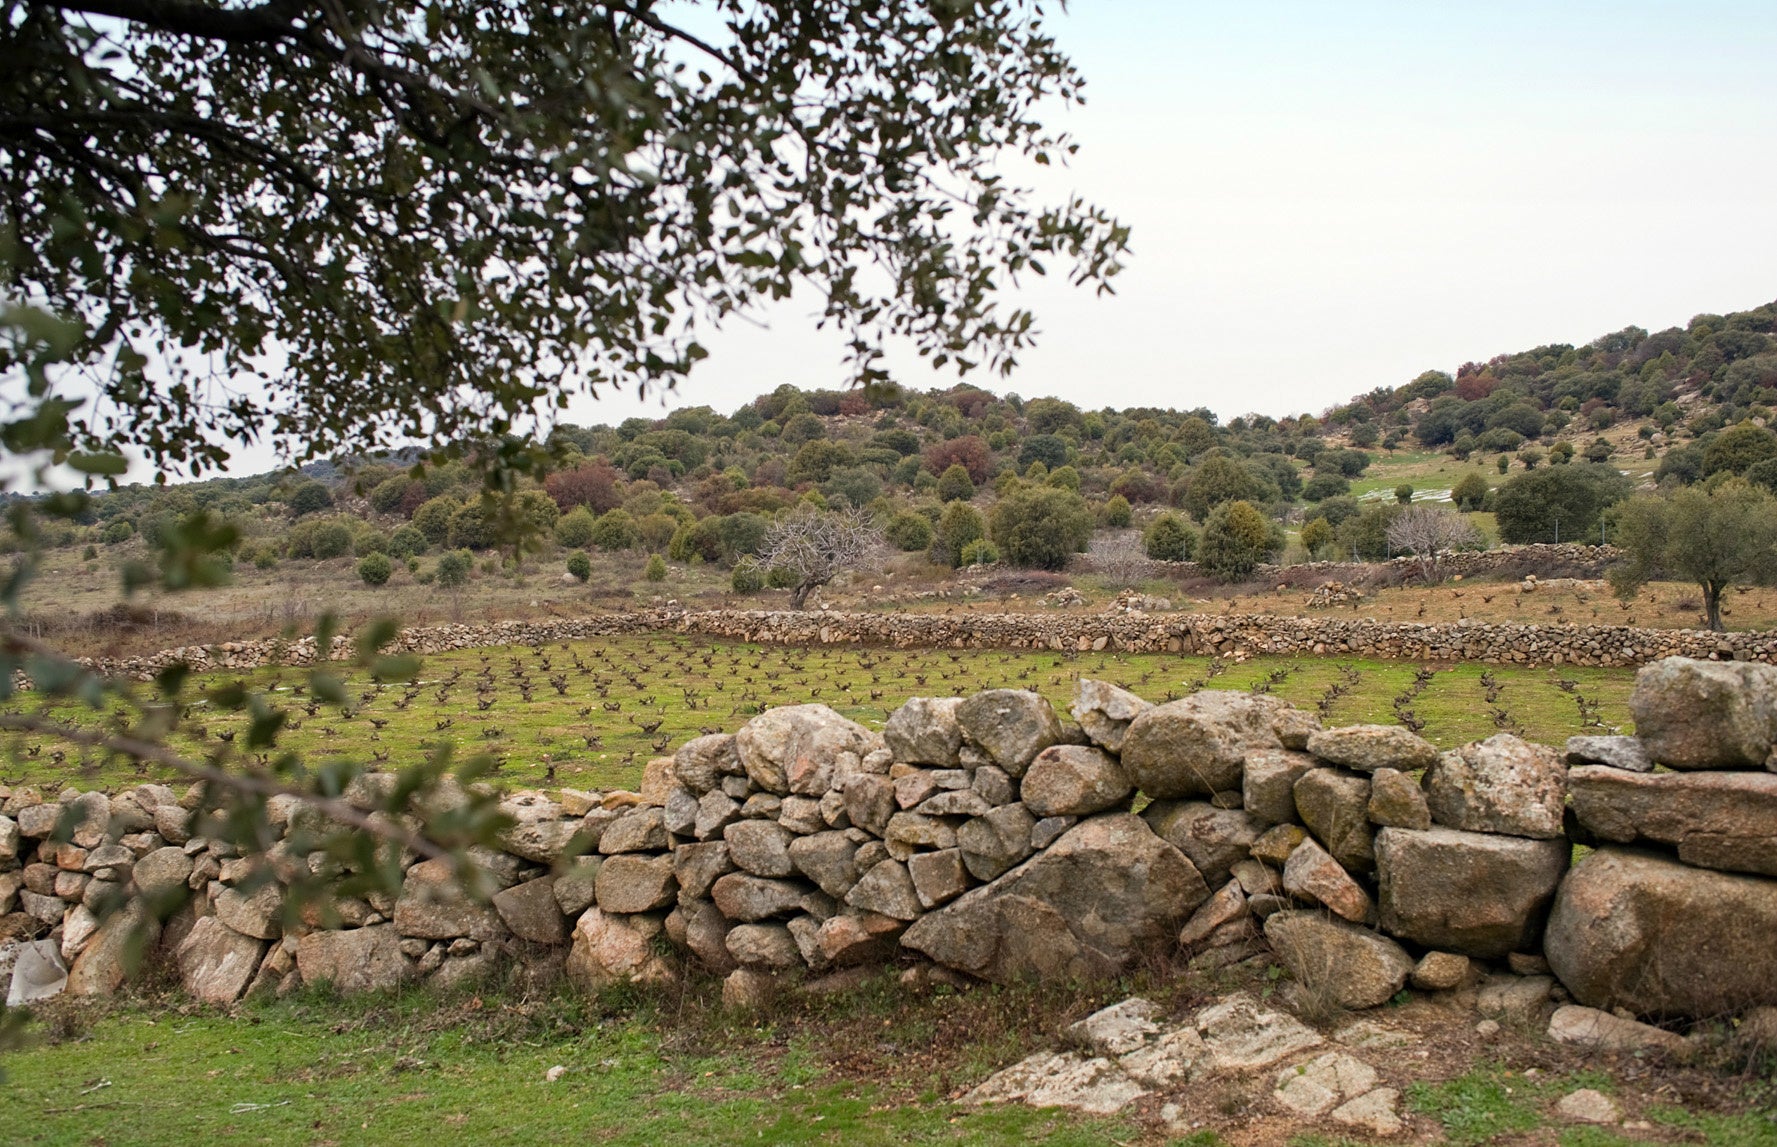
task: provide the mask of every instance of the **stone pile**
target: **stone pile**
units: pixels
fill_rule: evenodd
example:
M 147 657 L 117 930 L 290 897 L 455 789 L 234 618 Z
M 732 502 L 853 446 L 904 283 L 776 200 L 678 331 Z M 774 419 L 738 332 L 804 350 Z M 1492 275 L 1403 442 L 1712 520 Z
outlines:
M 1405 989 L 1474 991 L 1482 1010 L 1537 1023 L 1572 997 L 1563 1032 L 1606 1031 L 1612 1008 L 1654 1019 L 1713 1015 L 1777 1000 L 1777 668 L 1676 660 L 1643 670 L 1633 700 L 1640 737 L 1575 737 L 1563 757 L 1506 733 L 1444 753 L 1404 728 L 1374 725 L 1330 729 L 1272 696 L 1209 690 L 1158 706 L 1107 682 L 1081 681 L 1066 722 L 1035 692 L 1005 689 L 907 702 L 876 733 L 819 704 L 768 710 L 732 734 L 704 735 L 647 765 L 639 793 L 521 792 L 507 797 L 501 847 L 472 853 L 482 896 L 467 895 L 445 861 L 408 856 L 402 892 L 286 911 L 287 889 L 324 862 L 302 850 L 301 812 L 288 797 L 271 802 L 271 822 L 287 839 L 250 857 L 206 836 L 201 793 L 147 784 L 120 794 L 0 792 L 0 962 L 17 961 L 14 989 L 104 994 L 121 986 L 131 934 L 155 935 L 193 996 L 216 1003 L 322 980 L 359 991 L 427 978 L 443 983 L 514 961 L 526 969 L 561 969 L 583 986 L 674 978 L 688 959 L 726 977 L 730 999 L 753 999 L 779 979 L 910 960 L 987 982 L 1101 979 L 1178 945 L 1197 969 L 1276 959 L 1290 970 L 1296 1000 L 1311 1008 L 1373 1008 Z M 378 808 L 390 776 L 368 774 L 345 797 L 364 810 Z M 1597 847 L 1568 874 L 1574 838 Z
M 1365 595 L 1356 586 L 1348 586 L 1338 581 L 1329 581 L 1316 587 L 1305 602 L 1305 607 L 1313 609 L 1329 609 L 1361 603 Z

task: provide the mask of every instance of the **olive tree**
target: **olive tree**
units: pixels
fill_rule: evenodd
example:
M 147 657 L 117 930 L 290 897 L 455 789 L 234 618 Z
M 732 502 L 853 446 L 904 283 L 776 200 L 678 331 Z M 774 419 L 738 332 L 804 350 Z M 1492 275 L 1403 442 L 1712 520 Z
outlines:
M 1614 591 L 1627 598 L 1648 581 L 1660 576 L 1694 582 L 1703 593 L 1708 628 L 1722 631 L 1722 596 L 1734 586 L 1770 584 L 1777 576 L 1777 497 L 1742 480 L 1729 480 L 1711 490 L 1694 486 L 1681 488 L 1666 496 L 1646 495 L 1633 498 L 1617 508 L 1616 543 L 1626 556 L 1608 575 Z

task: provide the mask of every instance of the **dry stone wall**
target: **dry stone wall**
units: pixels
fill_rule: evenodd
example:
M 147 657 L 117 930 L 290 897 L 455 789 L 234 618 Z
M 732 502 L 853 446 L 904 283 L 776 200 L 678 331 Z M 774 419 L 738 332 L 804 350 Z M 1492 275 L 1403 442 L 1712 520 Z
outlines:
M 1359 657 L 1440 662 L 1474 661 L 1497 664 L 1632 667 L 1671 657 L 1729 661 L 1777 662 L 1777 632 L 1716 632 L 1611 626 L 1385 622 L 1362 618 L 1124 612 L 1093 614 L 999 613 L 928 614 L 844 611 L 690 610 L 672 608 L 557 619 L 408 628 L 392 644 L 398 652 L 432 653 L 501 645 L 533 645 L 655 632 L 678 632 L 728 640 L 787 645 L 859 644 L 914 648 L 980 648 L 1240 656 L 1265 655 Z M 185 664 L 197 670 L 246 669 L 276 664 L 308 665 L 317 657 L 313 637 L 291 641 L 265 640 L 182 647 L 143 658 L 86 660 L 87 665 L 108 673 L 146 679 L 170 665 Z M 349 638 L 336 638 L 333 655 L 344 659 L 355 652 Z
M 1777 667 L 1674 659 L 1643 669 L 1632 702 L 1641 737 L 1581 737 L 1559 752 L 1503 734 L 1444 753 L 1398 726 L 1321 727 L 1316 717 L 1269 696 L 1207 691 L 1158 706 L 1111 684 L 1082 680 L 1066 721 L 1039 694 L 1013 689 L 908 701 L 876 732 L 816 703 L 768 710 L 731 734 L 704 735 L 647 764 L 640 792 L 525 791 L 505 797 L 502 848 L 474 854 L 489 897 L 466 896 L 445 862 L 410 857 L 402 892 L 287 913 L 284 887 L 322 859 L 302 854 L 301 809 L 282 797 L 270 811 L 285 840 L 256 857 L 209 838 L 200 794 L 149 784 L 119 794 L 7 792 L 0 799 L 0 947 L 14 997 L 118 991 L 131 930 L 147 930 L 194 997 L 217 1004 L 324 980 L 346 991 L 455 980 L 510 965 L 594 988 L 623 980 L 666 982 L 695 966 L 725 977 L 728 997 L 744 1002 L 772 981 L 895 962 L 986 982 L 1104 979 L 1142 958 L 1179 952 L 1197 969 L 1277 960 L 1300 990 L 1344 1008 L 1376 1007 L 1409 986 L 1426 991 L 1479 988 L 1482 1007 L 1537 1020 L 1558 1003 L 1664 1019 L 1712 1016 L 1777 1000 Z M 346 799 L 371 809 L 389 777 L 361 777 Z M 1569 871 L 1575 840 L 1593 849 Z

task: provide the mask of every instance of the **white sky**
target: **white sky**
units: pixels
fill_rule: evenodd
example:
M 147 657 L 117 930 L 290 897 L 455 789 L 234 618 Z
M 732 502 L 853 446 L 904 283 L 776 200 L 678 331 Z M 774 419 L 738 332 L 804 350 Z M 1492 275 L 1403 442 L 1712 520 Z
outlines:
M 1374 387 L 1400 385 L 1420 372 L 1549 342 L 1579 343 L 1630 324 L 1660 330 L 1700 312 L 1745 309 L 1777 298 L 1777 67 L 1777 4 L 1769 0 L 1587 0 L 1208 2 L 1194 0 L 1078 0 L 1050 25 L 1088 79 L 1089 104 L 1059 120 L 1083 146 L 1071 169 L 1049 175 L 1053 196 L 1076 188 L 1133 226 L 1133 256 L 1111 299 L 1044 281 L 1020 297 L 1037 312 L 1043 339 L 1011 379 L 974 378 L 994 391 L 1065 397 L 1084 406 L 1208 406 L 1222 414 L 1316 412 Z M 668 404 L 732 408 L 782 383 L 832 387 L 844 380 L 838 341 L 814 329 L 810 306 L 796 300 L 711 339 L 712 356 Z M 564 418 L 585 424 L 663 413 L 662 403 L 609 394 L 577 402 Z M 903 382 L 920 389 L 953 383 L 909 354 L 894 360 Z M 276 460 L 258 451 L 238 458 L 235 473 L 267 469 Z
M 1076 188 L 1133 226 L 1133 256 L 1112 299 L 1047 283 L 1026 292 L 1044 335 L 1010 380 L 975 379 L 992 390 L 1065 397 L 1084 406 L 1208 406 L 1224 415 L 1316 411 L 1377 386 L 1396 386 L 1421 372 L 1548 342 L 1582 342 L 1632 323 L 1656 330 L 1703 312 L 1745 309 L 1777 298 L 1777 5 L 1769 1 L 1307 2 L 1200 3 L 1189 0 L 1078 0 L 1050 25 L 1088 79 L 1089 104 L 1060 120 L 1083 147 L 1055 190 Z M 767 330 L 737 325 L 713 341 L 713 357 L 670 404 L 733 407 L 781 383 L 831 387 L 842 377 L 839 351 L 795 302 L 766 316 Z M 663 409 L 626 395 L 577 404 L 568 418 L 590 424 Z M 903 382 L 921 388 L 952 383 L 909 355 L 898 361 Z

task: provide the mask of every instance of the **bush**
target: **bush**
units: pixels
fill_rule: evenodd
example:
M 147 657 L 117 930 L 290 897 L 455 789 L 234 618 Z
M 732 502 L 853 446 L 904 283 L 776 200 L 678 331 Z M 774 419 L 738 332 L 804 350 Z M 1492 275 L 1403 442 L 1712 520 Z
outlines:
M 1088 542 L 1093 526 L 1093 515 L 1083 498 L 1073 492 L 1049 487 L 1033 487 L 1013 491 L 995 506 L 991 519 L 991 537 L 1006 560 L 1015 565 L 1028 568 L 1061 569 L 1071 554 L 1082 550 Z
M 317 481 L 308 481 L 297 487 L 290 496 L 288 503 L 294 516 L 300 517 L 331 508 L 334 502 L 332 495 L 324 485 Z
M 435 568 L 435 580 L 438 585 L 445 588 L 460 588 L 468 582 L 473 565 L 473 556 L 468 550 L 454 550 L 441 555 Z
M 1168 512 L 1158 516 L 1148 525 L 1143 538 L 1146 555 L 1151 559 L 1159 561 L 1189 561 L 1193 553 L 1197 539 L 1194 532 L 1178 514 Z
M 92 561 L 96 559 L 98 555 L 97 547 L 93 545 L 89 544 L 83 549 L 82 556 L 82 561 Z
M 797 575 L 794 570 L 784 566 L 771 566 L 766 573 L 766 582 L 769 587 L 776 589 L 790 589 L 795 587 L 798 583 Z
M 1375 503 L 1364 507 L 1359 514 L 1342 522 L 1336 531 L 1342 556 L 1351 552 L 1358 560 L 1379 561 L 1388 557 L 1390 549 L 1387 539 L 1387 529 L 1404 508 L 1393 503 Z
M 986 524 L 980 513 L 967 502 L 952 502 L 945 507 L 936 529 L 930 551 L 931 561 L 953 568 L 961 564 L 963 550 L 971 542 L 985 536 Z
M 1217 505 L 1211 512 L 1205 524 L 1196 559 L 1207 572 L 1230 581 L 1238 580 L 1251 574 L 1259 563 L 1273 559 L 1283 549 L 1282 531 L 1252 504 L 1242 499 Z
M 129 520 L 119 518 L 114 520 L 107 525 L 100 536 L 100 540 L 108 545 L 118 544 L 129 540 L 135 533 L 135 528 Z
M 1488 482 L 1480 472 L 1469 472 L 1456 482 L 1451 491 L 1452 500 L 1460 510 L 1473 511 L 1480 509 L 1489 489 Z
M 393 563 L 385 553 L 374 552 L 362 557 L 357 566 L 357 572 L 362 581 L 368 586 L 379 587 L 387 583 L 393 571 Z
M 353 536 L 352 552 L 361 557 L 373 554 L 388 554 L 390 542 L 388 536 L 366 523 L 360 523 Z
M 325 560 L 342 556 L 350 552 L 353 540 L 351 530 L 347 523 L 337 518 L 329 519 L 313 519 L 295 524 L 286 535 L 286 552 L 289 557 Z
M 1394 488 L 1393 493 L 1397 503 L 1403 505 L 1410 504 L 1414 491 L 1413 485 L 1406 483 L 1401 483 Z
M 483 504 L 479 501 L 458 508 L 451 516 L 449 524 L 448 541 L 451 546 L 459 549 L 482 550 L 492 547 L 495 541 L 494 529 Z
M 575 552 L 567 558 L 566 567 L 567 572 L 580 582 L 585 583 L 589 580 L 592 570 L 591 564 L 587 554 L 583 552 Z
M 946 502 L 971 500 L 975 494 L 975 486 L 967 470 L 959 462 L 948 467 L 939 478 L 937 489 L 940 500 Z
M 388 541 L 388 551 L 394 558 L 407 559 L 425 552 L 429 545 L 424 534 L 410 524 L 401 526 L 393 532 Z
M 1100 519 L 1105 526 L 1112 528 L 1126 528 L 1130 525 L 1132 518 L 1130 503 L 1123 495 L 1117 494 L 1108 499 L 1101 508 Z
M 753 557 L 745 557 L 736 563 L 731 574 L 731 589 L 737 594 L 751 594 L 759 592 L 765 585 L 765 572 Z
M 1302 545 L 1311 557 L 1316 557 L 1325 552 L 1336 543 L 1336 536 L 1332 526 L 1325 517 L 1316 517 L 1304 524 L 1300 537 Z
M 633 549 L 640 545 L 641 534 L 632 515 L 626 510 L 618 508 L 606 512 L 596 520 L 590 542 L 600 550 L 611 552 Z
M 556 543 L 568 548 L 579 549 L 592 544 L 597 520 L 587 506 L 583 504 L 574 507 L 567 513 L 558 519 L 554 529 Z
M 934 535 L 933 525 L 926 517 L 916 512 L 903 511 L 893 516 L 885 532 L 886 539 L 901 552 L 913 552 L 925 549 L 931 545 Z
M 965 566 L 991 564 L 998 561 L 1000 557 L 999 552 L 995 546 L 985 538 L 980 538 L 965 546 L 961 555 L 961 564 Z
M 650 582 L 663 582 L 667 574 L 667 568 L 665 560 L 660 554 L 656 553 L 651 556 L 645 570 L 645 578 Z
M 422 503 L 415 512 L 411 520 L 411 525 L 422 533 L 430 545 L 443 545 L 448 541 L 452 516 L 461 508 L 462 504 L 458 499 L 447 495 L 442 495 Z
M 1307 482 L 1302 491 L 1302 497 L 1308 502 L 1319 502 L 1326 498 L 1344 495 L 1350 492 L 1350 482 L 1339 473 L 1320 473 Z

